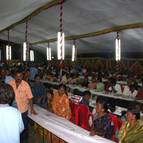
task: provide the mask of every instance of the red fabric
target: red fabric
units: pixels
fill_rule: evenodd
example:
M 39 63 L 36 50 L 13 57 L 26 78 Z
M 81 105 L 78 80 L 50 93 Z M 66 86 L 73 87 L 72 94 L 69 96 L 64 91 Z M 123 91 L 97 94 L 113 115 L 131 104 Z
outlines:
M 104 89 L 105 91 L 109 91 L 110 84 L 109 81 L 105 81 L 107 82 L 104 82 Z
M 114 133 L 115 135 L 117 128 L 118 130 L 118 120 L 116 116 L 111 113 L 110 114 L 110 118 L 114 125 L 113 135 Z
M 77 107 L 78 109 L 78 104 L 74 103 L 75 102 L 70 101 L 70 105 L 71 111 L 72 116 L 70 120 L 71 120 L 71 122 L 75 123 L 75 114 Z
M 136 97 L 136 99 L 142 100 L 143 98 L 143 89 L 140 89 L 138 92 L 138 93 Z
M 111 121 L 113 122 L 114 126 L 112 138 L 112 140 L 116 141 L 117 140 L 116 135 L 116 131 L 120 131 L 119 130 L 122 125 L 122 121 L 117 118 L 117 116 L 116 116 L 111 113 L 109 113 Z
M 121 127 L 122 126 L 123 122 L 121 119 L 118 119 L 118 127 L 119 131 Z
M 89 130 L 89 116 L 91 115 L 89 109 L 87 105 L 82 104 L 80 105 L 79 105 L 75 113 L 75 124 L 79 125 L 80 122 L 80 126 L 85 129 L 88 130 Z M 80 119 L 79 114 L 80 116 L 81 114 L 81 122 Z

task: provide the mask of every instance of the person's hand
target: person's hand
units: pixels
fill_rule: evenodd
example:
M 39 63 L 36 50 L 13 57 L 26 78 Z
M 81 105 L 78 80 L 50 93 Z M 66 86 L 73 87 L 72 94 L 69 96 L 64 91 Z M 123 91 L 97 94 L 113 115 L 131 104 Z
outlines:
M 89 135 L 92 136 L 96 135 L 96 132 L 93 130 L 92 130 Z
M 31 111 L 31 114 L 36 115 L 37 115 L 37 113 L 33 108 Z

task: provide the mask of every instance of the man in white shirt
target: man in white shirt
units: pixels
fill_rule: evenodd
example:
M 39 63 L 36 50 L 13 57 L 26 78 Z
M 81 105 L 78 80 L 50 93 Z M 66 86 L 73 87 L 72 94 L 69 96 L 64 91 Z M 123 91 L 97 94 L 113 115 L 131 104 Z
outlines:
M 126 86 L 125 84 L 123 92 L 123 96 L 127 96 L 127 98 L 130 94 L 130 88 L 127 84 Z
M 132 84 L 128 86 L 128 85 L 125 86 L 123 91 L 123 95 L 128 97 L 135 98 L 138 92 L 135 87 L 136 86 Z
M 0 143 L 20 143 L 20 134 L 24 129 L 24 127 L 22 119 L 21 114 L 17 109 L 10 106 L 9 105 L 11 102 L 13 98 L 13 94 L 12 89 L 9 85 L 1 84 L 0 87 Z
M 116 94 L 117 95 L 121 95 L 122 94 L 121 85 L 117 83 L 116 79 L 111 79 L 113 78 L 110 79 L 111 85 L 109 88 L 109 91 Z
M 114 88 L 116 92 L 116 94 L 121 95 L 122 94 L 121 85 L 117 83 L 116 83 L 114 87 Z

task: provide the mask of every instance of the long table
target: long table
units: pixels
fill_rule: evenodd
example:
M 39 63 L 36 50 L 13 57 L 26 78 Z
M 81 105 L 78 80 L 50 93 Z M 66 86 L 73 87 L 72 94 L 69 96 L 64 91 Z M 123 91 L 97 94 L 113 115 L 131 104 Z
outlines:
M 30 119 L 37 123 L 38 124 L 43 128 L 55 135 L 60 139 L 64 140 L 65 142 L 72 143 L 114 143 L 113 141 L 106 139 L 96 135 L 91 137 L 90 135 L 89 137 L 89 132 L 83 129 L 67 120 L 52 113 L 42 108 L 37 105 L 34 105 L 34 107 L 38 115 L 28 115 Z M 54 141 L 53 143 L 55 143 Z

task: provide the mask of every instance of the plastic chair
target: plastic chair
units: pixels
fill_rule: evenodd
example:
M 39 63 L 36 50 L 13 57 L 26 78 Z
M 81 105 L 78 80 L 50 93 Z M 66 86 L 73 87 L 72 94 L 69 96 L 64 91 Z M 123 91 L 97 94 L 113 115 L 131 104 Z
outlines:
M 71 101 L 70 102 L 71 114 L 72 115 L 70 121 L 74 123 L 75 123 L 75 115 L 76 109 L 77 109 L 79 105 Z
M 117 141 L 118 139 L 117 140 L 117 135 L 119 131 L 122 124 L 122 121 L 118 119 L 116 115 L 114 115 L 111 113 L 109 113 L 111 121 L 114 125 L 112 139 L 113 141 Z
M 80 125 L 78 126 L 82 126 L 80 127 L 87 130 L 90 130 L 89 121 L 90 116 L 93 122 L 93 116 L 90 112 L 88 106 L 83 104 L 80 104 L 76 110 L 75 115 L 75 124 Z

